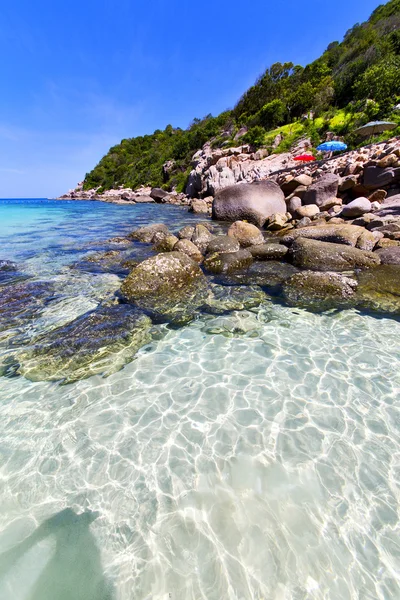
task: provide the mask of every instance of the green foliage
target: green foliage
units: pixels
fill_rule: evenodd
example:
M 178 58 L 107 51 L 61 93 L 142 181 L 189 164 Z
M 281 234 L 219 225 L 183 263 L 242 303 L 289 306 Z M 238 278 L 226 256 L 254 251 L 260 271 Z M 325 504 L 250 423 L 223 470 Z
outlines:
M 111 149 L 85 178 L 84 189 L 94 188 L 109 189 L 120 185 L 135 188 L 147 184 L 183 190 L 190 170 L 192 155 L 208 141 L 215 147 L 229 147 L 238 143 L 233 136 L 245 124 L 249 129 L 239 143 L 246 142 L 258 147 L 262 145 L 271 146 L 278 132 L 284 137 L 277 151 L 286 151 L 303 135 L 308 135 L 315 146 L 328 129 L 351 140 L 350 131 L 368 120 L 391 117 L 392 108 L 400 99 L 400 0 L 391 0 L 375 9 L 367 23 L 359 23 L 347 31 L 342 42 L 333 41 L 319 59 L 303 68 L 290 62 L 272 64 L 243 95 L 232 111 L 227 111 L 216 117 L 208 115 L 202 119 L 194 119 L 186 131 L 168 125 L 163 131 L 159 129 L 152 134 L 123 140 Z M 171 159 L 175 162 L 167 180 L 163 179 L 162 165 Z M 302 123 L 296 121 L 312 110 L 316 119 Z
M 258 148 L 264 144 L 266 131 L 261 126 L 257 125 L 249 129 L 247 133 L 243 136 L 242 140 L 246 143 L 250 144 L 256 148 Z
M 258 119 L 261 126 L 267 130 L 278 126 L 284 123 L 287 111 L 285 104 L 279 99 L 276 99 L 266 104 L 265 104 L 258 114 Z
M 367 98 L 372 99 L 381 104 L 389 105 L 395 101 L 396 96 L 400 90 L 400 56 L 390 56 L 372 66 L 363 73 L 357 80 L 354 87 L 355 97 L 362 98 Z

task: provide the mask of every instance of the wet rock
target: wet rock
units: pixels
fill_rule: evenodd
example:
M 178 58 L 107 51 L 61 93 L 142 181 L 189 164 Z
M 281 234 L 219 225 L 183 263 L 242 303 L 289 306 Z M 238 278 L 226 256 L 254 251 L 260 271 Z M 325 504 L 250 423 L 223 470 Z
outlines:
M 212 234 L 206 226 L 202 224 L 196 225 L 191 240 L 199 249 L 204 254 L 206 250 L 210 241 L 212 240 L 213 236 Z
M 347 217 L 359 217 L 371 211 L 371 202 L 367 198 L 359 197 L 349 203 L 343 207 L 342 212 L 342 216 Z
M 157 252 L 168 252 L 172 251 L 179 240 L 175 235 L 169 234 L 171 235 L 166 235 L 164 236 L 155 244 L 154 249 Z
M 284 195 L 279 186 L 275 183 L 271 181 L 260 181 L 262 182 L 245 183 L 227 187 L 219 191 L 215 196 L 213 206 L 213 218 L 228 221 L 246 220 L 258 226 L 263 226 L 267 219 L 274 213 L 286 213 L 286 204 L 284 200 Z
M 176 323 L 183 323 L 189 321 L 194 315 L 196 310 L 203 302 L 208 290 L 206 278 L 196 262 L 183 253 L 174 251 L 167 253 L 161 253 L 142 262 L 130 273 L 121 286 L 121 294 L 126 301 L 134 304 L 156 318 L 170 321 Z
M 264 238 L 260 230 L 254 225 L 250 223 L 243 221 L 235 221 L 230 227 L 228 231 L 228 236 L 233 238 L 238 241 L 241 247 L 246 248 L 250 246 L 264 243 Z
M 328 201 L 333 198 L 336 198 L 338 190 L 339 180 L 339 176 L 329 173 L 324 175 L 309 187 L 303 198 L 303 205 L 314 204 L 319 207 L 326 206 Z
M 238 241 L 234 238 L 230 236 L 226 235 L 221 235 L 213 238 L 209 243 L 207 247 L 207 254 L 218 253 L 225 253 L 238 252 L 240 249 L 240 245 Z
M 98 374 L 109 374 L 118 370 L 131 360 L 139 348 L 150 340 L 149 332 L 152 321 L 141 312 L 129 306 L 118 305 L 110 307 L 102 307 L 81 316 L 70 323 L 38 338 L 32 348 L 18 355 L 19 364 L 18 373 L 33 381 L 49 381 L 62 380 L 67 383 Z
M 258 286 L 225 286 L 212 283 L 210 295 L 202 307 L 202 310 L 209 313 L 218 315 L 233 311 L 248 310 L 257 307 L 268 299 L 266 293 Z
M 197 246 L 187 239 L 180 239 L 175 245 L 173 249 L 174 251 L 183 253 L 188 256 L 197 263 L 201 263 L 203 260 L 203 256 Z
M 179 230 L 177 237 L 180 239 L 186 239 L 191 240 L 192 237 L 194 233 L 195 229 L 193 226 L 186 226 Z
M 391 265 L 382 265 L 376 268 L 358 273 L 357 278 L 358 282 L 357 297 L 358 306 L 376 312 L 383 313 L 400 314 L 400 265 L 389 264 Z
M 304 269 L 310 269 L 320 271 L 343 271 L 356 268 L 366 268 L 378 265 L 380 261 L 376 254 L 345 245 L 304 238 L 298 238 L 293 244 L 291 249 L 294 265 Z
M 162 232 L 168 234 L 169 232 L 168 227 L 164 224 L 152 224 L 152 225 L 141 227 L 136 230 L 130 234 L 129 234 L 128 238 L 135 240 L 145 243 L 152 243 L 154 237 L 157 232 Z
M 89 255 L 84 258 L 80 261 L 71 265 L 71 268 L 92 273 L 104 273 L 127 274 L 129 271 L 127 264 L 131 257 L 129 253 L 116 250 L 107 251 Z
M 230 273 L 247 268 L 252 263 L 253 259 L 251 253 L 247 250 L 243 249 L 236 252 L 222 253 L 217 252 L 209 255 L 206 258 L 203 265 L 206 270 L 212 273 L 220 274 L 223 273 Z
M 357 282 L 350 278 L 337 273 L 329 272 L 322 272 L 304 271 L 294 275 L 283 284 L 283 297 L 288 304 L 302 307 L 318 311 L 327 310 L 333 308 L 341 308 L 347 306 L 354 301 L 354 296 L 357 286 Z
M 263 244 L 256 245 L 248 248 L 254 259 L 259 260 L 278 260 L 283 258 L 287 255 L 288 251 L 287 246 L 276 243 L 265 243 Z

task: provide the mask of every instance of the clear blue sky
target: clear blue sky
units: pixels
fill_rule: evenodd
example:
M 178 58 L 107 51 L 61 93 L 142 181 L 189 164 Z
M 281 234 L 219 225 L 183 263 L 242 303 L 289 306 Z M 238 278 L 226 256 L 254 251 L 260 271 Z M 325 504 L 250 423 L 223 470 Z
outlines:
M 149 133 L 170 123 L 185 128 L 194 117 L 218 113 L 233 106 L 240 96 L 269 65 L 277 61 L 290 61 L 304 65 L 318 57 L 331 41 L 341 40 L 345 32 L 357 22 L 365 21 L 380 2 L 376 0 L 309 0 L 305 2 L 298 0 L 204 0 L 197 2 L 185 0 L 71 0 L 63 2 L 55 0 L 3 0 L 0 7 L 0 42 L 2 59 L 0 63 L 0 197 L 42 197 L 59 195 L 75 185 L 100 159 L 110 146 L 124 138 Z

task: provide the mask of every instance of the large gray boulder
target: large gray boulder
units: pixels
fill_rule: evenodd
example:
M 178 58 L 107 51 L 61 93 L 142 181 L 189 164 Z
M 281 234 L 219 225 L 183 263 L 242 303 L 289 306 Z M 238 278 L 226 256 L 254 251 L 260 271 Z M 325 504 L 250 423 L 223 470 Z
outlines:
M 308 188 L 303 198 L 303 205 L 314 204 L 320 207 L 326 208 L 329 200 L 336 198 L 339 184 L 339 176 L 329 173 L 324 175 Z
M 293 258 L 293 264 L 301 268 L 322 271 L 342 271 L 355 268 L 363 268 L 372 267 L 380 264 L 380 260 L 376 253 L 365 251 L 349 246 L 305 238 L 298 238 L 293 244 L 291 249 Z
M 208 287 L 205 277 L 198 264 L 186 255 L 180 252 L 173 251 L 159 254 L 144 261 L 134 268 L 122 284 L 121 293 L 125 300 L 141 308 L 156 318 L 162 318 L 177 323 L 184 323 L 192 318 L 197 307 L 201 305 L 207 294 Z
M 214 198 L 212 218 L 227 221 L 246 220 L 258 226 L 263 226 L 267 219 L 275 213 L 286 213 L 286 204 L 284 199 L 284 195 L 280 188 L 275 182 L 269 181 L 259 181 L 261 182 L 245 183 L 227 187 L 219 191 Z

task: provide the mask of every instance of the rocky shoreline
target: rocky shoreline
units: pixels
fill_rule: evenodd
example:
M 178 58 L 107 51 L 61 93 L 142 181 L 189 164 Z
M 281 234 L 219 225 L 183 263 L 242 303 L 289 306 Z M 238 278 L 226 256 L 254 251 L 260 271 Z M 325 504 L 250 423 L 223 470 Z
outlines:
M 119 289 L 111 298 L 65 325 L 30 341 L 25 349 L 9 353 L 0 367 L 0 374 L 13 376 L 19 373 L 32 380 L 62 380 L 67 382 L 123 367 L 151 339 L 158 324 L 181 326 L 202 315 L 222 315 L 233 311 L 250 310 L 269 302 L 278 302 L 316 312 L 350 308 L 396 318 L 400 315 L 400 139 L 353 153 L 351 159 L 345 155 L 328 162 L 279 173 L 267 180 L 238 183 L 220 188 L 210 203 L 203 198 L 191 199 L 192 204 L 204 202 L 207 206 L 206 220 L 177 229 L 172 221 L 169 225 L 153 223 L 139 228 L 124 237 L 113 238 L 102 243 L 102 251 L 90 254 L 68 267 L 75 272 L 106 273 L 117 276 L 120 280 Z M 0 308 L 4 323 L 12 324 L 13 329 L 28 325 L 55 298 L 52 282 L 25 281 L 16 264 L 4 260 L 0 265 L 2 292 Z M 149 190 L 153 202 L 170 202 L 171 194 L 162 196 L 157 190 Z

